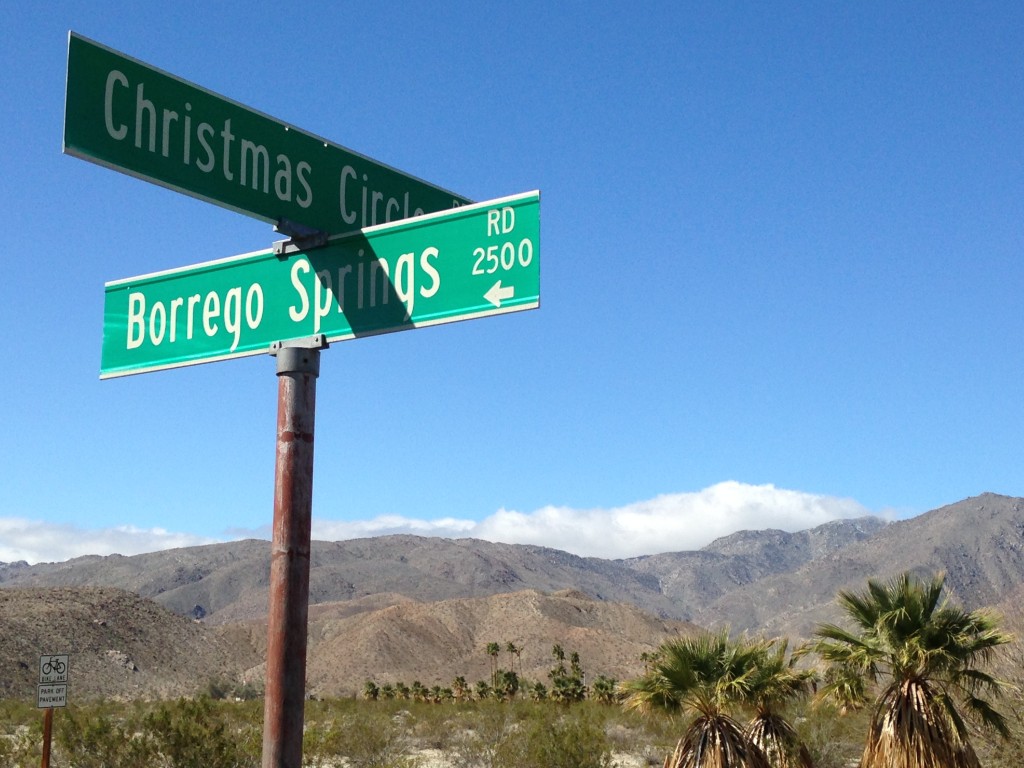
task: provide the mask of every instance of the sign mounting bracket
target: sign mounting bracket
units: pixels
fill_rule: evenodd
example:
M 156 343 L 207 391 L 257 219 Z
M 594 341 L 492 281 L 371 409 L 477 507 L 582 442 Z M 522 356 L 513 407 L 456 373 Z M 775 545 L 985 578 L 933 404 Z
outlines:
M 287 235 L 291 239 L 274 242 L 273 247 L 275 255 L 282 258 L 294 253 L 325 246 L 328 242 L 329 234 L 325 231 L 313 228 L 288 219 L 284 218 L 278 220 L 274 227 L 275 232 Z

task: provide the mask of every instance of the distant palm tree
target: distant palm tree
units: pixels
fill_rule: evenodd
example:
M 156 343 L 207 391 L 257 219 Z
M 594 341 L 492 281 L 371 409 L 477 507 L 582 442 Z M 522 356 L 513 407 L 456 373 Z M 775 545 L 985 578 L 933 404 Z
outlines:
M 979 768 L 978 759 L 970 742 L 969 723 L 978 724 L 1005 738 L 1009 735 L 1006 720 L 987 697 L 998 696 L 1003 683 L 981 669 L 996 648 L 1011 641 L 991 615 L 980 611 L 965 612 L 942 599 L 945 576 L 940 574 L 925 583 L 905 573 L 886 583 L 869 580 L 866 592 L 841 591 L 838 601 L 855 628 L 848 630 L 830 623 L 818 626 L 815 649 L 831 667 L 822 694 L 847 705 L 865 704 L 871 687 L 877 690 L 867 742 L 861 760 L 861 768 Z
M 501 651 L 501 647 L 499 643 L 495 642 L 488 642 L 486 648 L 486 652 L 491 660 L 491 686 L 494 687 L 497 681 L 497 658 Z
M 764 754 L 746 735 L 743 728 L 730 714 L 733 709 L 749 702 L 750 680 L 764 651 L 764 645 L 745 641 L 730 642 L 727 630 L 716 634 L 704 633 L 664 643 L 650 671 L 620 686 L 626 708 L 645 713 L 661 710 L 691 718 L 674 752 L 665 763 L 666 768 L 771 768 Z
M 549 696 L 552 700 L 562 703 L 570 703 L 582 701 L 586 698 L 586 689 L 580 677 L 573 675 L 559 675 L 552 678 L 552 687 Z
M 594 699 L 600 703 L 605 704 L 610 704 L 614 703 L 617 697 L 616 690 L 616 681 L 603 675 L 598 675 L 594 681 L 592 687 L 592 694 Z
M 429 693 L 428 689 L 418 680 L 414 680 L 410 688 L 410 693 L 412 700 L 422 702 L 427 700 Z
M 787 704 L 810 694 L 816 675 L 812 670 L 796 668 L 799 654 L 788 654 L 788 641 L 781 639 L 764 643 L 749 682 L 746 697 L 754 710 L 754 716 L 746 728 L 746 736 L 762 750 L 773 768 L 813 768 L 813 760 L 794 727 L 783 715 L 781 710 Z
M 552 648 L 552 655 L 557 662 L 557 664 L 549 673 L 549 677 L 554 678 L 559 676 L 563 676 L 566 674 L 565 661 L 566 656 L 563 647 L 559 644 L 554 644 Z
M 496 683 L 493 691 L 496 698 L 503 699 L 509 701 L 514 699 L 519 689 L 520 683 L 518 675 L 514 672 L 509 670 L 499 670 Z
M 364 685 L 363 694 L 365 699 L 376 701 L 380 695 L 380 689 L 375 682 L 371 680 L 367 680 Z
M 492 688 L 485 680 L 480 680 L 475 683 L 473 694 L 477 700 L 485 700 L 491 696 Z
M 510 671 L 514 672 L 515 670 L 514 659 L 521 653 L 521 649 L 511 641 L 506 643 L 505 651 L 509 654 Z
M 454 697 L 456 701 L 462 701 L 469 695 L 470 689 L 465 677 L 463 676 L 457 676 L 453 681 L 451 686 Z
M 644 666 L 645 673 L 650 672 L 653 665 L 658 659 L 659 655 L 657 650 L 653 652 L 642 652 L 640 655 L 640 659 Z

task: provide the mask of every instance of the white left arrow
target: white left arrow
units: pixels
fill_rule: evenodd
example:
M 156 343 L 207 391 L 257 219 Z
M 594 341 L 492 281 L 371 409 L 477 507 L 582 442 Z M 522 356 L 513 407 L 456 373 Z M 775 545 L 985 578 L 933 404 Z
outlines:
M 496 308 L 501 308 L 501 301 L 514 298 L 514 286 L 510 286 L 502 287 L 499 279 L 483 297 Z

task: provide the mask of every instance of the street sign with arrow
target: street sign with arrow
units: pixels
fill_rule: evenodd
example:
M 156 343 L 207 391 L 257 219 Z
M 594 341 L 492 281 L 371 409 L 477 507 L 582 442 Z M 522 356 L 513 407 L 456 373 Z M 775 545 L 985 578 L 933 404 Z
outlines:
M 539 304 L 539 191 L 439 212 L 333 237 L 326 246 L 305 251 L 266 250 L 106 284 L 101 379 L 268 352 L 271 343 L 322 335 L 330 342 L 536 308 Z

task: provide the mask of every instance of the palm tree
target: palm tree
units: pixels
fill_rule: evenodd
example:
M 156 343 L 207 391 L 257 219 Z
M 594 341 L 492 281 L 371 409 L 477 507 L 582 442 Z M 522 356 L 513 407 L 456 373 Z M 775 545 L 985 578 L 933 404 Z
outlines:
M 518 675 L 514 672 L 510 670 L 499 670 L 493 692 L 496 698 L 509 701 L 515 698 L 520 686 L 520 681 Z
M 475 685 L 473 691 L 475 698 L 480 701 L 484 700 L 490 697 L 492 692 L 492 688 L 485 680 L 478 680 Z
M 785 705 L 810 693 L 816 676 L 812 670 L 798 669 L 796 665 L 800 654 L 788 654 L 788 641 L 783 638 L 761 644 L 761 652 L 749 681 L 748 699 L 754 710 L 754 717 L 746 728 L 746 736 L 760 748 L 773 768 L 812 768 L 813 760 L 792 724 L 784 717 L 781 710 Z
M 515 672 L 515 667 L 514 661 L 521 653 L 522 649 L 513 642 L 510 641 L 506 643 L 505 651 L 509 654 L 510 667 L 510 671 Z
M 570 666 L 572 675 L 578 677 L 585 678 L 582 668 L 580 655 L 577 651 L 573 651 L 570 657 Z
M 586 696 L 586 689 L 581 678 L 573 675 L 557 675 L 552 678 L 552 687 L 549 695 L 552 700 L 562 703 L 571 703 L 585 700 Z
M 861 760 L 861 768 L 978 768 L 979 762 L 969 739 L 969 723 L 980 725 L 1005 738 L 1009 735 L 1006 721 L 986 696 L 998 696 L 1003 683 L 981 669 L 996 648 L 1009 642 L 1011 638 L 999 630 L 995 618 L 982 611 L 967 612 L 941 599 L 945 578 L 942 573 L 925 582 L 905 573 L 886 583 L 869 580 L 866 592 L 840 591 L 839 603 L 855 627 L 851 631 L 830 623 L 818 626 L 815 650 L 831 666 L 823 694 L 845 705 L 866 704 L 869 687 L 877 690 L 867 742 Z
M 594 699 L 600 703 L 605 704 L 611 704 L 615 702 L 616 698 L 616 681 L 603 675 L 598 675 L 593 683 L 592 692 Z
M 563 647 L 559 644 L 554 644 L 552 648 L 552 655 L 558 663 L 549 675 L 549 677 L 561 674 L 564 675 L 565 671 L 564 662 L 566 657 Z
M 640 655 L 640 659 L 643 664 L 645 673 L 650 672 L 653 665 L 658 660 L 658 650 L 653 652 L 642 652 Z
M 495 686 L 497 679 L 497 659 L 501 649 L 499 642 L 488 642 L 486 648 L 486 652 L 491 659 L 491 687 Z
M 410 694 L 413 701 L 422 702 L 427 700 L 429 693 L 428 689 L 418 680 L 414 680 L 410 688 Z
M 764 653 L 764 645 L 743 640 L 735 642 L 729 640 L 727 630 L 716 634 L 704 633 L 667 642 L 662 645 L 649 672 L 622 685 L 620 689 L 625 696 L 625 707 L 644 713 L 660 710 L 692 717 L 672 756 L 665 762 L 666 768 L 771 768 L 764 754 L 747 736 L 742 727 L 730 714 L 731 709 L 749 702 L 750 682 L 760 656 Z

